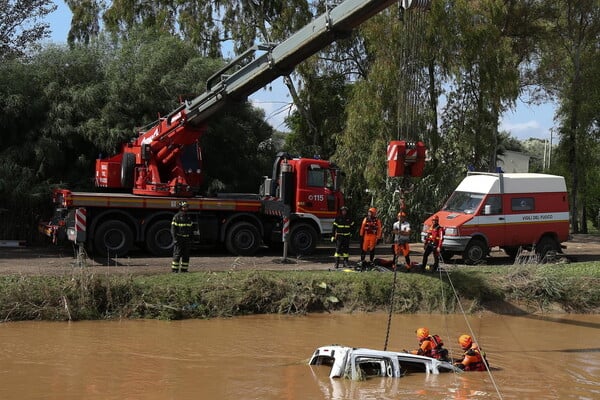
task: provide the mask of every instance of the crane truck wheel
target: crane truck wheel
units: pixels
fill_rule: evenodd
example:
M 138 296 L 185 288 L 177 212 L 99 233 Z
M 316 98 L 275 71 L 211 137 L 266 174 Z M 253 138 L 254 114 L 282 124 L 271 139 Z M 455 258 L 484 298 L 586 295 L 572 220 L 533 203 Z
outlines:
M 97 253 L 102 256 L 115 257 L 123 257 L 129 252 L 133 244 L 133 233 L 130 227 L 123 222 L 115 220 L 103 222 L 95 231 L 94 238 L 94 247 Z
M 304 223 L 300 223 L 291 227 L 290 234 L 290 249 L 293 254 L 298 255 L 308 255 L 314 253 L 318 239 L 317 231 L 310 224 Z
M 171 232 L 171 221 L 165 220 L 159 220 L 152 224 L 147 231 L 145 237 L 145 242 L 147 250 L 152 254 L 156 256 L 168 256 L 172 254 L 173 248 L 173 238 Z
M 249 256 L 254 255 L 257 251 L 261 243 L 260 231 L 252 224 L 248 222 L 237 222 L 229 229 L 226 235 L 225 244 L 228 251 L 234 255 Z
M 133 188 L 134 178 L 135 155 L 131 153 L 124 153 L 122 158 L 121 165 L 121 177 L 120 181 L 123 188 Z

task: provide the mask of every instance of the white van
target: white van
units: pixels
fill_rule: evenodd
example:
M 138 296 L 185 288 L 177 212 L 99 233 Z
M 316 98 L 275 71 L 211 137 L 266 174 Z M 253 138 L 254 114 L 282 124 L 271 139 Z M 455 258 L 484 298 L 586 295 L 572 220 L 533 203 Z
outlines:
M 440 218 L 440 225 L 445 228 L 442 254 L 446 260 L 460 253 L 465 263 L 472 264 L 480 262 L 489 255 L 490 248 L 498 246 L 514 259 L 520 247 L 529 250 L 534 249 L 542 261 L 549 251 L 562 252 L 561 244 L 569 239 L 569 205 L 564 177 L 545 174 L 523 173 L 499 173 L 469 172 L 467 176 L 458 186 L 446 202 L 442 209 L 435 214 Z M 431 216 L 423 224 L 422 241 L 431 224 Z

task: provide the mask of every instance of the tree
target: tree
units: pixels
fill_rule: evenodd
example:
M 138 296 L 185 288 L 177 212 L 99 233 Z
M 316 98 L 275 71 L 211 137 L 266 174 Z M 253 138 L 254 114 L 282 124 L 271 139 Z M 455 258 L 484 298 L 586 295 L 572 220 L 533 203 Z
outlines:
M 48 23 L 42 22 L 43 18 L 54 11 L 57 7 L 52 0 L 22 0 L 16 1 L 10 0 L 5 0 L 0 2 L 2 10 L 0 12 L 0 60 L 25 54 L 27 49 L 42 39 L 48 37 L 50 32 Z
M 598 66 L 600 58 L 600 2 L 596 0 L 563 0 L 546 2 L 546 6 L 552 11 L 549 21 L 547 36 L 541 44 L 541 53 L 538 71 L 540 79 L 546 90 L 558 98 L 559 106 L 558 115 L 560 123 L 560 154 L 564 163 L 565 175 L 570 176 L 571 229 L 576 233 L 587 228 L 586 188 L 593 186 L 585 180 L 590 176 L 587 172 L 590 161 L 595 156 L 591 152 L 597 140 L 599 131 L 598 122 L 598 104 L 600 104 L 600 70 Z

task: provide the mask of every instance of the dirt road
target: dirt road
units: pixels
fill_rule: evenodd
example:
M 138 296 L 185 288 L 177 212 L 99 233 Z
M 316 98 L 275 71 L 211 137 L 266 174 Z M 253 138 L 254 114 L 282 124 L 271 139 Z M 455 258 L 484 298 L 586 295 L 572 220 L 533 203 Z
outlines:
M 95 273 L 108 274 L 154 274 L 170 272 L 170 257 L 150 257 L 146 254 L 134 253 L 129 257 L 117 259 L 95 258 L 87 258 L 78 263 L 75 248 L 50 246 L 33 248 L 0 248 L 0 275 L 60 275 L 71 274 L 79 268 L 85 268 Z M 333 267 L 333 247 L 324 244 L 310 257 L 297 258 L 290 256 L 283 261 L 282 253 L 263 249 L 258 255 L 251 257 L 235 257 L 224 252 L 211 249 L 194 252 L 191 257 L 190 272 L 205 271 L 244 270 L 248 269 L 265 270 L 327 270 Z M 574 235 L 573 239 L 565 243 L 564 255 L 569 262 L 600 261 L 600 237 L 588 235 Z M 486 262 L 491 265 L 512 265 L 511 260 L 500 250 L 495 248 Z M 375 257 L 391 259 L 391 245 L 378 245 Z M 411 246 L 411 258 L 419 263 L 422 255 L 422 244 L 414 242 Z M 353 244 L 354 249 L 350 259 L 355 264 L 359 259 L 359 254 L 356 249 L 357 245 Z M 449 264 L 460 265 L 461 259 L 456 257 L 448 261 Z

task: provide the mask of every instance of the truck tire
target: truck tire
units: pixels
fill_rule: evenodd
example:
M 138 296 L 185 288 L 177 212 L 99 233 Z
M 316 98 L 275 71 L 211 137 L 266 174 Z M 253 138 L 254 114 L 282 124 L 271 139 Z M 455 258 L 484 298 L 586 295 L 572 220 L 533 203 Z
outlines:
M 486 244 L 483 240 L 479 239 L 472 239 L 467 245 L 463 253 L 463 261 L 467 264 L 471 265 L 480 263 L 482 261 L 487 257 L 488 251 Z
M 171 221 L 167 220 L 159 220 L 152 224 L 146 232 L 145 241 L 147 250 L 152 254 L 156 256 L 167 256 L 172 255 L 174 242 L 171 232 Z
M 123 188 L 133 188 L 134 180 L 135 154 L 130 153 L 124 153 L 121 163 L 121 174 L 120 181 Z
M 560 247 L 556 240 L 549 236 L 544 236 L 536 246 L 535 252 L 537 253 L 541 264 L 547 262 L 547 259 L 550 252 L 556 253 L 560 253 Z
M 291 227 L 289 242 L 291 252 L 296 255 L 309 255 L 314 253 L 317 244 L 318 236 L 316 231 L 310 224 L 304 223 L 300 223 Z
M 133 233 L 130 227 L 123 222 L 115 220 L 103 222 L 95 231 L 94 238 L 94 247 L 97 253 L 102 256 L 117 257 L 123 257 L 131 250 L 133 243 Z
M 226 247 L 229 252 L 236 255 L 247 256 L 254 255 L 260 247 L 261 241 L 260 233 L 256 226 L 248 222 L 237 222 L 227 231 L 225 242 Z

